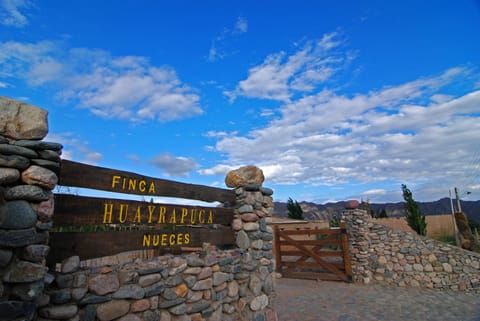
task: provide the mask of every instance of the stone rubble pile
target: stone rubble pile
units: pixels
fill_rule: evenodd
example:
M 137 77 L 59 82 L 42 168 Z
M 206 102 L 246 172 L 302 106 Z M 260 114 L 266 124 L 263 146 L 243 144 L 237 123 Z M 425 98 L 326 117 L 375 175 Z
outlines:
M 480 254 L 472 252 L 438 241 L 378 224 L 369 222 L 369 217 L 366 211 L 357 209 L 343 211 L 343 218 L 346 222 L 351 246 L 352 268 L 354 276 L 354 281 L 364 283 L 374 282 L 392 284 L 398 286 L 407 286 L 446 289 L 474 292 L 480 292 Z
M 49 298 L 43 294 L 47 273 L 45 259 L 49 251 L 48 240 L 48 231 L 52 226 L 52 219 L 54 208 L 53 190 L 57 183 L 57 174 L 59 170 L 62 144 L 42 141 L 48 131 L 47 112 L 36 107 L 0 97 L 0 299 L 0 317 L 7 320 L 18 318 L 25 320 L 33 318 L 37 306 Z

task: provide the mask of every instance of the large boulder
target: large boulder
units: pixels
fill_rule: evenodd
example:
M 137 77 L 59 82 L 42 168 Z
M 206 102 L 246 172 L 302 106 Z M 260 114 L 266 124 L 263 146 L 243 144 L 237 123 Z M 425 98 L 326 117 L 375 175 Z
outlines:
M 48 119 L 47 121 L 48 112 L 45 110 L 38 107 L 21 102 L 5 97 L 0 97 L 0 135 L 2 135 L 16 140 L 27 139 L 42 139 L 48 134 Z
M 228 187 L 234 188 L 243 187 L 247 185 L 256 185 L 261 186 L 264 181 L 264 176 L 263 171 L 259 168 L 255 166 L 249 165 L 251 166 L 245 166 L 229 172 L 225 178 L 225 182 Z

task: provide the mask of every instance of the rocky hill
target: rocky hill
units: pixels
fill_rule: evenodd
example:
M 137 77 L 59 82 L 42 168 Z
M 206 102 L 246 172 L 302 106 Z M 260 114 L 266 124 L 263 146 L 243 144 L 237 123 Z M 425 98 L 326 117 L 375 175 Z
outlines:
M 345 208 L 346 202 L 342 202 L 319 204 L 308 202 L 299 202 L 304 212 L 305 218 L 309 220 L 329 220 L 336 215 L 340 215 Z M 444 198 L 437 201 L 431 202 L 417 202 L 423 215 L 434 215 L 451 213 L 450 199 Z M 385 209 L 388 217 L 396 217 L 404 215 L 404 202 L 400 202 L 396 203 L 389 203 L 381 204 L 371 203 L 370 205 L 371 209 L 375 212 Z M 478 201 L 461 201 L 461 205 L 463 212 L 467 214 L 468 217 L 480 223 L 480 200 Z M 288 217 L 286 203 L 280 202 L 275 202 L 274 213 L 274 217 Z

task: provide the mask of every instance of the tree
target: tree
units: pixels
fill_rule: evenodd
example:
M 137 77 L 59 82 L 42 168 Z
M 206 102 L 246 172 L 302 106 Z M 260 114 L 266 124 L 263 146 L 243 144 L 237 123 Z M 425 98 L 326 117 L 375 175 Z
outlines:
M 288 217 L 292 219 L 303 220 L 304 220 L 303 211 L 301 207 L 297 201 L 293 201 L 290 197 L 287 202 Z
M 388 217 L 387 213 L 385 209 L 383 209 L 379 212 L 381 213 L 377 216 L 380 218 L 386 218 Z
M 425 218 L 420 211 L 417 202 L 413 198 L 412 193 L 405 184 L 402 184 L 403 197 L 406 202 L 404 205 L 405 212 L 405 216 L 407 220 L 408 225 L 420 235 L 426 236 L 426 228 L 427 224 L 426 223 Z

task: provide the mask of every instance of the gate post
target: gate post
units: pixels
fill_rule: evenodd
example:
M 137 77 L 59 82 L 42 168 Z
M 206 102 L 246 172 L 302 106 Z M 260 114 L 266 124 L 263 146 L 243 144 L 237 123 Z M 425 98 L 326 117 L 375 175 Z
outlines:
M 370 235 L 370 229 L 372 225 L 369 220 L 369 215 L 367 211 L 356 208 L 352 209 L 347 209 L 342 212 L 342 219 L 346 223 L 349 240 L 352 271 L 354 282 L 359 282 L 367 284 L 371 281 L 373 276 L 369 266 L 370 263 L 368 259 L 369 257 Z
M 264 180 L 263 172 L 258 168 L 253 166 L 246 166 L 228 173 L 225 181 L 227 186 L 235 188 L 236 198 L 235 218 L 232 224 L 236 234 L 236 243 L 242 254 L 241 265 L 242 271 L 237 274 L 240 298 L 238 308 L 242 316 L 247 320 L 276 320 L 273 308 L 274 280 L 273 230 L 266 222 L 266 217 L 271 216 L 273 209 L 273 200 L 271 196 L 273 193 L 272 189 L 261 187 Z
M 45 282 L 50 279 L 46 275 L 45 259 L 49 252 L 48 239 L 48 232 L 52 225 L 54 201 L 52 190 L 56 186 L 62 146 L 60 144 L 42 141 L 48 131 L 47 111 L 37 107 L 3 97 L 0 100 L 0 263 L 0 320 L 32 320 L 38 307 L 48 304 L 49 298 L 43 291 Z

